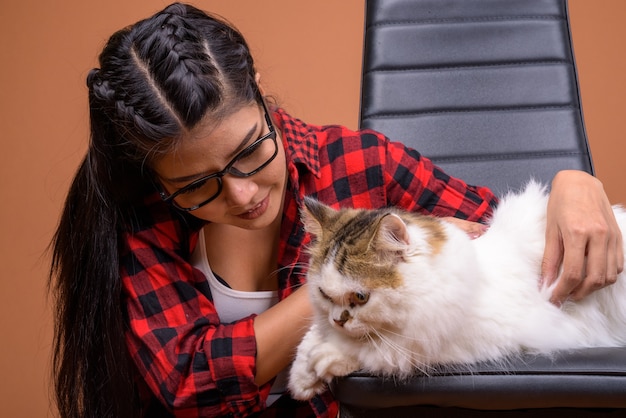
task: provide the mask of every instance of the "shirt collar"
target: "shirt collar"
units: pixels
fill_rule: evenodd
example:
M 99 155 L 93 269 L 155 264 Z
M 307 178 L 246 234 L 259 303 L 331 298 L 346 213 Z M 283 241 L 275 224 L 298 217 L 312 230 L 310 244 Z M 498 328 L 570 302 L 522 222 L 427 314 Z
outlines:
M 319 128 L 305 123 L 299 119 L 292 117 L 282 109 L 278 108 L 274 110 L 276 122 L 282 134 L 287 160 L 292 162 L 301 169 L 303 168 L 311 172 L 315 177 L 319 178 L 321 174 L 319 158 L 318 137 Z

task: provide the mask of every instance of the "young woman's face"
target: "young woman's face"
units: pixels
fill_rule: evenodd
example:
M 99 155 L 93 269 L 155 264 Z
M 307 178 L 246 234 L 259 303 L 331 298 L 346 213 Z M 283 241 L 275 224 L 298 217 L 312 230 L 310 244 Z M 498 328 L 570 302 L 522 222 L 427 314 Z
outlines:
M 221 176 L 222 184 L 221 192 L 210 202 L 190 212 L 195 216 L 214 223 L 227 224 L 247 229 L 259 229 L 267 226 L 273 222 L 281 211 L 287 174 L 284 150 L 278 131 L 276 134 L 276 148 L 271 138 L 265 140 L 258 146 L 247 150 L 255 141 L 270 133 L 263 106 L 252 104 L 246 106 L 224 118 L 218 124 L 210 123 L 202 123 L 184 136 L 174 151 L 156 161 L 153 167 L 166 194 L 172 194 L 205 176 L 222 171 L 235 159 L 232 167 L 242 172 L 250 172 L 277 153 L 270 163 L 259 171 L 247 177 L 239 177 L 230 173 Z M 217 189 L 202 182 L 202 184 L 182 193 L 175 198 L 177 203 L 189 206 L 209 198 Z M 216 179 L 212 179 L 213 184 L 217 185 Z

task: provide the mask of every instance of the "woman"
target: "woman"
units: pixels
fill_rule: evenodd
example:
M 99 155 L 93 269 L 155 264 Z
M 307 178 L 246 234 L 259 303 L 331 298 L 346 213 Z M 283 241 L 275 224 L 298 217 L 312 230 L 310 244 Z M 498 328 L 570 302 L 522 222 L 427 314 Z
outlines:
M 489 189 L 470 186 L 446 175 L 418 153 L 371 131 L 353 132 L 339 126 L 323 127 L 309 125 L 266 103 L 246 41 L 233 27 L 192 7 L 175 3 L 154 16 L 113 34 L 100 57 L 100 69 L 93 69 L 88 78 L 92 142 L 74 179 L 53 244 L 52 274 L 57 300 L 54 366 L 58 407 L 63 417 L 182 416 L 281 416 L 336 416 L 337 406 L 328 392 L 306 404 L 293 401 L 284 391 L 283 373 L 309 322 L 311 311 L 304 282 L 307 256 L 303 249 L 311 238 L 303 232 L 298 213 L 303 195 L 312 195 L 332 206 L 377 207 L 395 205 L 414 211 L 464 219 L 455 221 L 473 235 L 480 235 L 481 225 L 497 202 Z M 621 238 L 600 183 L 588 174 L 570 171 L 555 176 L 550 204 L 543 279 L 552 281 L 562 261 L 565 275 L 555 295 L 555 304 L 567 297 L 579 298 L 615 280 L 624 263 L 620 258 Z

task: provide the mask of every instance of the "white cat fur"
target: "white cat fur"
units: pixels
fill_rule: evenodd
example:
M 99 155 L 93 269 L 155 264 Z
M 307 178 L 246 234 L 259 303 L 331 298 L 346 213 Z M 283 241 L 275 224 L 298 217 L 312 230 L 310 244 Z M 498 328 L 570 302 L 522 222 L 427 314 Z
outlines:
M 397 267 L 404 279 L 400 287 L 372 289 L 367 303 L 352 310 L 352 318 L 342 327 L 333 322 L 346 307 L 332 304 L 318 289 L 323 288 L 327 296 L 340 298 L 348 293 L 365 291 L 357 281 L 343 276 L 333 267 L 332 260 L 323 266 L 319 274 L 308 274 L 310 295 L 316 310 L 314 322 L 299 346 L 290 372 L 289 389 L 296 399 L 308 399 L 322 391 L 332 378 L 359 370 L 404 378 L 417 370 L 426 373 L 434 366 L 444 364 L 467 364 L 479 361 L 503 359 L 523 352 L 547 354 L 556 350 L 596 346 L 626 346 L 626 279 L 623 272 L 615 284 L 597 291 L 578 302 L 565 302 L 560 309 L 549 302 L 551 288 L 539 289 L 540 265 L 544 249 L 547 194 L 543 186 L 531 181 L 522 193 L 508 195 L 502 199 L 490 223 L 489 231 L 473 241 L 462 230 L 442 220 L 446 239 L 438 254 L 432 255 L 427 233 L 417 225 L 408 226 L 408 244 L 402 249 L 406 262 L 400 262 Z M 626 231 L 626 211 L 616 206 L 614 210 L 622 231 Z

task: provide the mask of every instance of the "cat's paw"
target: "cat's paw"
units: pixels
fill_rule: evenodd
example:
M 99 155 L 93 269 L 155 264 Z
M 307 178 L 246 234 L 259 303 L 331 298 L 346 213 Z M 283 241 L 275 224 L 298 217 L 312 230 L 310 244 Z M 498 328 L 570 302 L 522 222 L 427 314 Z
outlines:
M 293 398 L 299 400 L 307 400 L 326 389 L 326 383 L 320 379 L 310 367 L 309 362 L 312 350 L 323 342 L 322 337 L 316 324 L 313 324 L 298 347 L 296 356 L 291 366 L 288 384 L 288 388 L 291 393 Z
M 358 362 L 354 359 L 348 356 L 331 344 L 326 343 L 322 343 L 313 347 L 306 352 L 299 352 L 291 368 L 289 382 L 288 386 L 291 393 L 294 398 L 300 400 L 307 400 L 327 389 L 327 385 L 334 377 L 343 376 L 358 370 Z
M 311 350 L 309 360 L 309 366 L 320 379 L 326 382 L 330 382 L 335 377 L 344 376 L 353 372 L 359 369 L 359 365 L 357 361 L 351 357 L 346 355 L 345 352 L 330 344 L 321 344 Z
M 320 379 L 314 371 L 310 369 L 307 361 L 305 357 L 298 355 L 294 361 L 291 367 L 288 383 L 288 388 L 293 398 L 297 400 L 308 400 L 326 389 L 326 382 Z
M 327 383 L 318 379 L 312 374 L 308 374 L 305 376 L 300 376 L 295 379 L 290 379 L 288 386 L 289 391 L 294 399 L 304 401 L 308 400 L 314 397 L 314 396 L 323 392 L 327 389 Z

